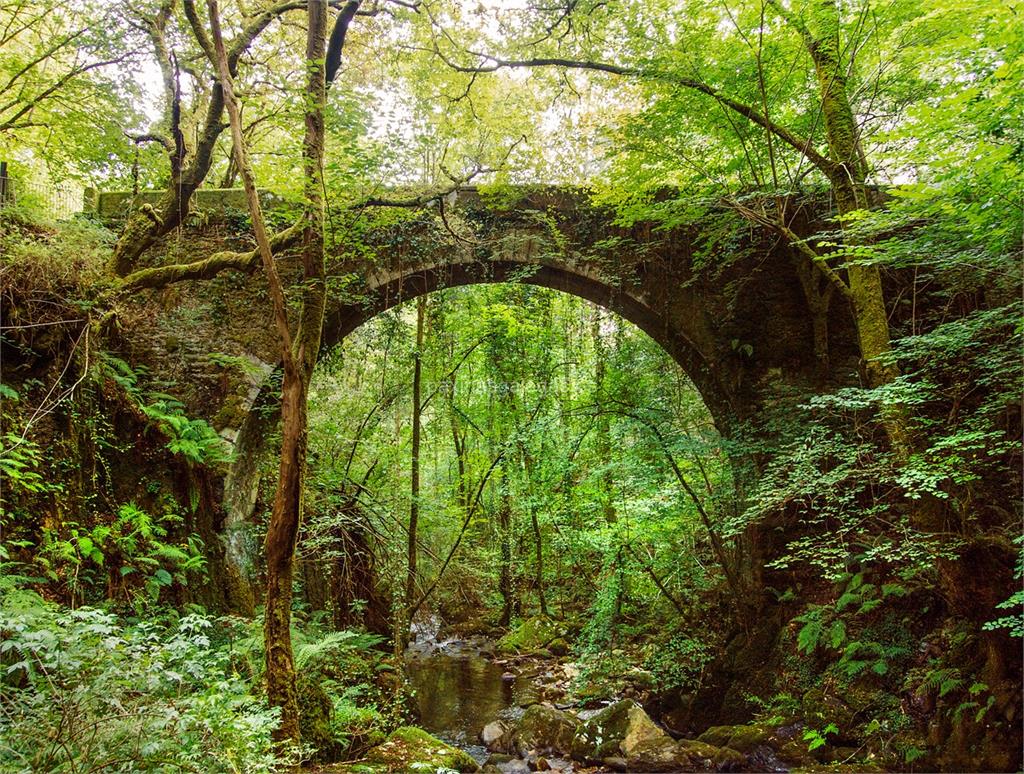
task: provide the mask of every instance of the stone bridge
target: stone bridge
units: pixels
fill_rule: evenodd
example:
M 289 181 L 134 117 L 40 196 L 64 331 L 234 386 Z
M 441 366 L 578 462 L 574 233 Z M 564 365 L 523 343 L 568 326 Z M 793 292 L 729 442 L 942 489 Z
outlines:
M 611 212 L 593 205 L 585 191 L 534 187 L 490 196 L 471 188 L 434 207 L 388 214 L 370 228 L 364 224 L 360 241 L 338 234 L 329 263 L 330 304 L 325 327 L 324 352 L 339 343 L 346 335 L 381 312 L 438 288 L 494 282 L 526 282 L 579 296 L 617 313 L 643 330 L 671 354 L 698 389 L 723 436 L 734 436 L 831 384 L 847 383 L 857 375 L 856 341 L 848 308 L 837 301 L 825 315 L 812 313 L 818 280 L 777 238 L 745 223 L 725 207 L 712 207 L 695 223 L 664 231 L 646 223 L 618 227 Z M 273 404 L 271 372 L 276 368 L 278 347 L 262 276 L 233 273 L 150 292 L 139 304 L 157 304 L 165 311 L 149 316 L 134 339 L 149 342 L 147 362 L 163 358 L 163 375 L 181 386 L 189 409 L 206 417 L 235 445 L 235 460 L 223 481 L 223 515 L 217 520 L 231 564 L 246 563 L 242 535 L 257 503 L 258 455 L 276 417 L 253 407 Z M 206 206 L 199 200 L 200 212 L 217 211 L 202 224 L 170 237 L 146 259 L 152 263 L 194 260 L 226 246 L 252 247 L 244 231 L 227 228 L 231 207 Z M 794 203 L 794 229 L 805 235 L 817 229 L 829 214 L 819 202 Z M 224 353 L 254 366 L 231 371 L 203 361 L 208 352 Z M 124 196 L 100 194 L 98 210 L 109 218 L 126 204 Z M 348 211 L 331 217 L 349 229 L 361 216 Z M 285 278 L 298 267 L 287 255 L 280 260 Z

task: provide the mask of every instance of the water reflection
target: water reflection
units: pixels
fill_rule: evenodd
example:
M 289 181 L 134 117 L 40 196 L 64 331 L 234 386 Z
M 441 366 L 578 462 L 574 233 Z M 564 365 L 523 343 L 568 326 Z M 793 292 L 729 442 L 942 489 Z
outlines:
M 483 658 L 476 651 L 460 650 L 441 650 L 428 655 L 415 655 L 407 661 L 410 680 L 416 691 L 421 725 L 425 730 L 459 746 L 467 747 L 476 744 L 479 732 L 486 723 L 508 715 L 508 710 L 518 704 L 519 697 L 513 683 L 502 680 L 503 667 Z

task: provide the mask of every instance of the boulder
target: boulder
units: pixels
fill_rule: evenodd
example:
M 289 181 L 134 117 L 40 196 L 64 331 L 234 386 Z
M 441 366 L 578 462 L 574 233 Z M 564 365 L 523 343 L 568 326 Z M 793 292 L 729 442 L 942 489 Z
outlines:
M 364 761 L 370 767 L 379 766 L 385 771 L 407 771 L 447 769 L 463 772 L 478 772 L 481 768 L 468 753 L 451 746 L 418 728 L 407 726 L 395 729 L 383 743 L 370 750 Z
M 760 746 L 768 746 L 774 749 L 781 745 L 773 744 L 773 738 L 772 729 L 765 725 L 752 724 L 748 725 L 729 726 L 710 729 L 699 737 L 698 741 L 721 746 L 727 746 L 747 755 Z M 710 734 L 711 731 L 730 731 L 722 741 L 721 734 Z
M 499 720 L 495 720 L 485 726 L 480 733 L 480 742 L 491 752 L 508 752 L 511 744 L 510 729 L 507 724 Z
M 312 674 L 305 672 L 300 674 L 297 680 L 297 699 L 300 713 L 299 720 L 300 731 L 303 741 L 315 749 L 312 759 L 320 763 L 338 760 L 342 751 L 333 733 L 332 723 L 333 703 L 322 686 L 322 681 Z
M 699 736 L 697 742 L 743 754 L 749 765 L 758 768 L 770 768 L 783 762 L 790 765 L 808 765 L 813 763 L 813 756 L 807 751 L 807 744 L 802 737 L 805 726 L 800 723 L 784 725 L 756 724 L 712 727 Z M 823 754 L 827 752 L 826 748 L 820 748 Z
M 574 716 L 566 712 L 541 704 L 533 704 L 527 708 L 511 735 L 512 748 L 522 756 L 532 753 L 565 755 L 569 753 L 573 746 L 573 741 L 581 722 Z
M 683 740 L 676 743 L 677 747 L 675 762 L 682 768 L 695 771 L 703 769 L 717 771 L 733 771 L 742 770 L 747 764 L 746 756 L 734 749 L 706 744 L 696 740 Z
M 568 655 L 570 651 L 570 645 L 566 640 L 558 636 L 547 645 L 547 650 L 555 656 L 560 657 Z
M 560 637 L 562 632 L 556 623 L 549 618 L 541 617 L 534 617 L 523 621 L 517 628 L 503 636 L 496 644 L 497 652 L 505 654 L 516 654 L 535 653 L 543 649 L 554 640 Z
M 664 738 L 669 739 L 668 735 L 654 724 L 639 705 L 626 698 L 607 707 L 583 723 L 574 736 L 571 749 L 572 757 L 581 761 L 600 763 L 603 759 L 623 755 L 628 758 L 628 749 L 634 749 L 640 744 Z M 623 741 L 627 749 L 622 749 Z
M 715 726 L 708 729 L 698 736 L 698 741 L 718 747 L 726 746 L 735 731 L 740 726 Z
M 636 772 L 699 771 L 732 770 L 741 769 L 746 762 L 745 756 L 735 750 L 694 740 L 676 741 L 654 723 L 639 705 L 629 700 L 623 700 L 606 708 L 582 724 L 573 740 L 572 757 L 583 762 L 603 765 L 616 770 Z M 725 734 L 720 732 L 719 737 L 724 738 Z

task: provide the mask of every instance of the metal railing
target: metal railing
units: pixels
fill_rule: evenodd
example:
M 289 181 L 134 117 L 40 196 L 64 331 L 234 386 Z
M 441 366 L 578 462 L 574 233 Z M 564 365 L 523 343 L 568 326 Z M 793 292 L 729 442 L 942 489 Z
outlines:
M 15 207 L 24 208 L 57 220 L 69 219 L 83 210 L 82 189 L 64 184 L 48 185 L 30 182 L 5 174 L 0 174 L 0 209 Z

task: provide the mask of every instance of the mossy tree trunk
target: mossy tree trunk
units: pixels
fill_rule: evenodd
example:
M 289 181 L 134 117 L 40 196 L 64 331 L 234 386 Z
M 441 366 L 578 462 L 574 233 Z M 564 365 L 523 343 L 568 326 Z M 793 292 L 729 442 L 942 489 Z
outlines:
M 134 270 L 140 256 L 162 236 L 170 233 L 188 218 L 193 195 L 204 182 L 212 166 L 217 143 L 226 126 L 223 121 L 226 102 L 223 84 L 218 76 L 212 86 L 201 125 L 192 140 L 181 128 L 181 92 L 178 82 L 179 65 L 169 44 L 170 25 L 176 14 L 178 0 L 164 0 L 151 18 L 146 19 L 146 28 L 155 57 L 161 69 L 165 103 L 162 129 L 133 137 L 136 143 L 156 143 L 166 150 L 169 162 L 169 185 L 155 206 L 140 208 L 129 217 L 115 246 L 109 268 L 116 276 L 125 277 Z M 290 8 L 282 3 L 252 16 L 224 49 L 227 68 L 232 78 L 236 77 L 240 59 L 271 22 Z M 182 8 L 195 42 L 213 64 L 215 59 L 213 42 L 204 27 L 195 0 L 182 0 Z
M 818 86 L 821 112 L 831 163 L 821 169 L 831 183 L 842 228 L 851 213 L 869 208 L 870 204 L 866 182 L 869 170 L 849 96 L 846 64 L 843 60 L 840 11 L 837 0 L 814 0 L 808 12 L 806 23 L 772 0 L 773 4 L 801 36 L 813 62 Z M 892 383 L 899 375 L 899 369 L 891 359 L 891 338 L 880 270 L 877 265 L 852 263 L 845 268 L 863 366 L 868 386 L 877 387 Z M 898 406 L 883 408 L 883 421 L 893 448 L 900 457 L 907 457 L 911 444 L 905 408 Z M 856 246 L 857 239 L 846 232 L 844 238 L 847 248 Z

